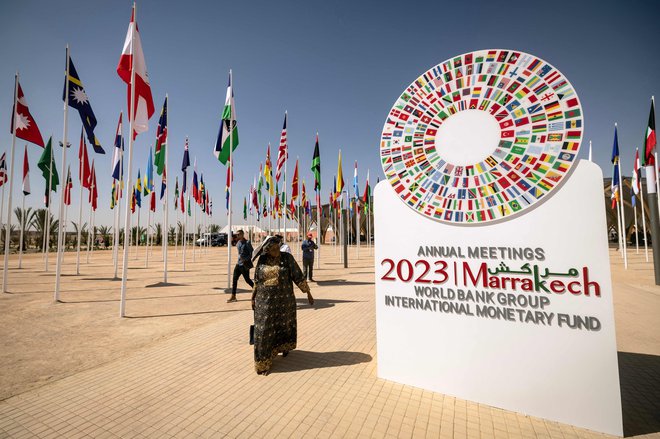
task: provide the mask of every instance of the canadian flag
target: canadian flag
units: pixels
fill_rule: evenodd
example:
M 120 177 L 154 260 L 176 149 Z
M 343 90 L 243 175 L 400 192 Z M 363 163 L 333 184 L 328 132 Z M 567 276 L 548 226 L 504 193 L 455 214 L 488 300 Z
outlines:
M 155 111 L 148 75 L 137 24 L 135 21 L 135 7 L 134 5 L 126 38 L 117 68 L 117 73 L 128 86 L 128 111 L 129 121 L 133 121 L 133 139 L 139 134 L 148 130 L 148 121 Z M 132 69 L 134 69 L 135 100 L 131 106 L 131 77 Z
M 43 139 L 39 129 L 34 119 L 30 113 L 27 103 L 20 84 L 16 80 L 17 92 L 16 98 L 17 97 L 12 114 L 10 133 L 14 134 L 14 129 L 18 138 L 25 140 L 45 148 Z

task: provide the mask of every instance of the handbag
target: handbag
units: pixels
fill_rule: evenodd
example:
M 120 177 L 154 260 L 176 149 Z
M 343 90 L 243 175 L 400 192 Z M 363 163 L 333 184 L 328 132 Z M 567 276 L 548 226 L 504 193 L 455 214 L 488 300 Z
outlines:
M 254 345 L 254 325 L 250 325 L 249 332 L 249 343 L 250 345 Z

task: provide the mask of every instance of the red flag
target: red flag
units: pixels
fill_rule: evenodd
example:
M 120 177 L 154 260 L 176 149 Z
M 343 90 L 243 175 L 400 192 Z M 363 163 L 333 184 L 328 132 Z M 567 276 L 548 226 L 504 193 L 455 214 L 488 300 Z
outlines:
M 141 40 L 137 24 L 135 20 L 135 6 L 132 13 L 122 53 L 117 68 L 117 73 L 128 86 L 127 91 L 129 121 L 133 121 L 133 139 L 139 134 L 148 130 L 148 120 L 151 118 L 155 111 L 144 55 L 141 44 Z M 131 78 L 132 70 L 134 70 L 135 90 L 135 101 L 131 104 Z
M 89 183 L 90 181 L 89 190 L 89 201 L 91 204 L 92 210 L 97 210 L 98 192 L 96 182 L 96 178 L 94 161 L 92 161 L 90 176 Z
M 645 153 L 645 165 L 653 165 L 655 162 L 654 155 L 654 151 L 657 143 L 656 138 L 655 122 L 654 107 L 654 102 L 652 99 L 648 123 L 646 132 Z
M 299 187 L 298 166 L 298 160 L 296 160 L 296 163 L 292 180 L 291 201 L 292 203 L 296 200 L 299 195 Z
M 150 205 L 150 210 L 153 212 L 157 211 L 156 210 L 156 202 L 155 191 L 153 191 L 151 192 Z
M 70 169 L 70 165 L 67 170 L 67 176 L 66 183 L 64 189 L 64 202 L 67 206 L 71 204 L 71 194 L 73 186 Z
M 8 176 L 6 160 L 6 153 L 3 152 L 1 157 L 0 155 L 0 187 L 8 181 Z
M 279 147 L 278 153 L 276 173 L 275 177 L 277 182 L 279 180 L 286 161 L 288 158 L 287 135 L 287 113 L 285 113 L 284 123 L 282 129 Z
M 21 87 L 17 80 L 17 100 L 15 103 L 11 122 L 10 133 L 14 134 L 14 126 L 16 129 L 16 137 L 30 142 L 45 148 L 43 139 L 35 120 L 30 113 L 28 106 Z
M 180 204 L 181 212 L 185 214 L 185 206 L 184 193 L 183 190 L 180 194 Z
M 135 213 L 136 203 L 135 192 L 133 189 L 131 192 L 131 212 L 134 213 Z
M 89 157 L 87 152 L 86 143 L 83 131 L 81 129 L 81 136 L 78 155 L 79 159 L 79 181 L 83 187 L 89 189 L 90 187 L 90 180 L 91 174 L 89 162 Z
M 27 150 L 27 145 L 25 145 L 24 159 L 23 166 L 23 182 L 22 186 L 23 194 L 25 195 L 29 195 L 31 191 L 30 187 L 29 174 L 29 166 Z

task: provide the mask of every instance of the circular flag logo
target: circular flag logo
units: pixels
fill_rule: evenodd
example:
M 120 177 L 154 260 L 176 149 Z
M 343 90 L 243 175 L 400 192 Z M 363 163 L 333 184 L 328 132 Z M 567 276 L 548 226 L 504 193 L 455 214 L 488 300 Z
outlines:
M 511 218 L 547 199 L 569 173 L 577 157 L 583 133 L 582 109 L 577 94 L 567 79 L 552 65 L 532 55 L 513 50 L 482 50 L 461 55 L 442 62 L 424 73 L 405 89 L 388 114 L 382 133 L 380 147 L 381 161 L 385 175 L 396 192 L 407 205 L 421 214 L 438 221 L 454 224 L 482 224 Z

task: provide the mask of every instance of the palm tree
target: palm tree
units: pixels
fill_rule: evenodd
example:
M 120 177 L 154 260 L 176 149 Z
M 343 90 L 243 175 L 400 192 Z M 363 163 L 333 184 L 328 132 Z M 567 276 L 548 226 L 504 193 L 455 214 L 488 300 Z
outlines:
M 161 245 L 162 243 L 162 227 L 161 223 L 157 223 L 155 226 L 155 244 L 157 245 Z
M 34 219 L 36 212 L 31 208 L 22 209 L 17 207 L 14 211 L 19 224 L 23 230 L 23 250 L 27 250 L 27 233 L 32 226 L 32 223 Z
M 219 225 L 217 224 L 211 224 L 209 228 L 210 233 L 219 233 L 221 229 Z
M 173 226 L 169 226 L 168 237 L 168 245 L 169 245 L 174 242 L 176 235 L 176 228 Z
M 40 243 L 43 242 L 44 236 L 46 229 L 46 225 L 50 222 L 50 234 L 51 234 L 49 243 L 50 247 L 57 244 L 56 240 L 57 236 L 59 221 L 54 219 L 54 216 L 51 214 L 47 220 L 47 209 L 43 208 L 41 209 L 37 209 L 34 213 L 34 217 L 31 224 L 31 227 L 34 227 L 40 235 L 41 239 Z
M 81 233 L 81 248 L 83 247 L 83 243 L 86 242 L 87 228 L 87 223 L 83 223 L 80 231 Z M 73 229 L 76 239 L 75 237 L 76 246 L 77 244 L 78 229 L 78 225 L 77 223 L 72 221 Z
M 109 226 L 99 226 L 98 230 L 100 235 L 101 235 L 104 243 L 104 245 L 107 249 L 110 245 L 110 235 L 112 228 Z

